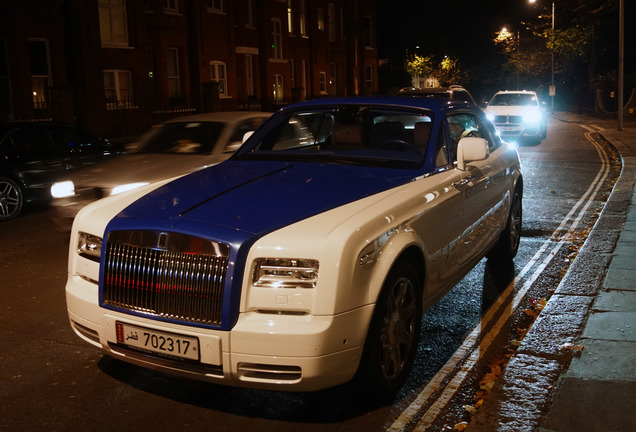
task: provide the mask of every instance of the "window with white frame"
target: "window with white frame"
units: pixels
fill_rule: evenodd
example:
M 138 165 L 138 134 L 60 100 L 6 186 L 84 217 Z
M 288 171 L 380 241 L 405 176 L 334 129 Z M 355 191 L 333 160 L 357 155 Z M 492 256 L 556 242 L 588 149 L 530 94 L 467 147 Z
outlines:
M 366 65 L 365 68 L 365 88 L 369 91 L 373 91 L 373 85 L 374 81 L 373 72 L 373 67 L 370 65 Z
M 317 24 L 317 28 L 320 32 L 325 30 L 325 14 L 323 9 L 319 8 L 316 10 Z
M 330 63 L 329 65 L 330 69 L 329 84 L 330 90 L 330 94 L 335 95 L 337 94 L 337 87 L 336 83 L 337 69 L 336 63 Z
M 44 39 L 28 39 L 29 69 L 31 77 L 31 85 L 33 104 L 36 109 L 42 109 L 47 108 L 48 92 L 50 81 L 50 68 L 48 44 L 48 40 Z
M 206 0 L 206 5 L 207 9 L 216 12 L 223 12 L 223 0 Z
M 301 36 L 306 36 L 307 34 L 306 17 L 306 7 L 305 0 L 299 0 L 298 5 L 299 28 L 299 31 Z
M 254 88 L 253 60 L 253 56 L 250 54 L 245 55 L 246 75 L 246 91 L 248 96 L 254 96 L 255 93 Z
M 293 27 L 293 9 L 292 0 L 288 0 L 287 3 L 287 10 L 288 30 L 289 34 L 292 35 L 294 34 Z
M 180 81 L 179 54 L 178 48 L 166 48 L 166 61 L 167 71 L 166 75 L 167 79 L 167 83 L 168 97 L 173 98 L 181 97 Z
M 126 4 L 125 0 L 99 0 L 99 16 L 100 34 L 102 46 L 107 46 L 111 47 L 118 46 L 128 46 L 127 20 L 126 9 Z
M 132 75 L 130 71 L 124 70 L 104 70 L 103 74 L 104 78 L 104 86 L 107 109 L 111 110 L 114 109 L 131 108 L 134 106 L 133 99 Z
M 273 83 L 273 98 L 275 102 L 282 102 L 284 98 L 283 75 L 279 74 L 276 74 L 272 77 L 274 78 Z
M 254 26 L 254 15 L 253 0 L 243 0 L 243 7 L 244 25 L 249 28 L 253 28 Z
M 179 0 L 163 0 L 164 6 L 163 5 L 164 11 L 164 12 L 173 13 L 179 13 Z
M 328 37 L 331 42 L 336 41 L 336 8 L 334 3 L 329 3 L 327 10 L 327 20 Z
M 228 97 L 227 73 L 226 66 L 225 62 L 215 61 L 210 61 L 210 80 L 218 83 L 218 89 L 220 97 Z
M 281 20 L 277 18 L 271 18 L 272 30 L 272 58 L 277 59 L 283 59 L 282 46 Z
M 319 81 L 320 93 L 323 94 L 327 94 L 327 88 L 326 77 L 326 73 L 324 72 L 320 72 L 319 75 Z

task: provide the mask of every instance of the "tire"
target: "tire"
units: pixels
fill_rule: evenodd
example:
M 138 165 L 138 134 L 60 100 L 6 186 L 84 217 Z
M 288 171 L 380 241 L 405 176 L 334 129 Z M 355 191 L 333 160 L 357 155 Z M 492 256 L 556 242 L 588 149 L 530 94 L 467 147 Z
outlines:
M 378 299 L 365 344 L 362 360 L 358 371 L 357 380 L 364 396 L 383 403 L 391 401 L 404 383 L 412 367 L 420 337 L 422 310 L 422 288 L 419 275 L 413 266 L 407 262 L 398 262 L 391 271 L 385 282 L 381 293 Z
M 18 216 L 22 210 L 24 199 L 23 192 L 17 183 L 9 178 L 5 177 L 0 177 L 0 221 L 10 220 Z
M 495 260 L 511 260 L 516 256 L 520 244 L 522 223 L 522 194 L 518 186 L 513 194 L 506 226 L 497 243 L 489 253 L 487 258 Z

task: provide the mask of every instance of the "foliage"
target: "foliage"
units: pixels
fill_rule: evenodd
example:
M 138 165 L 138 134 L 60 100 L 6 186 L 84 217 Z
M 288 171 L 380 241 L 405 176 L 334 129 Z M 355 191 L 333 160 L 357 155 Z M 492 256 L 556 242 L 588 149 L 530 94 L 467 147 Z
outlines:
M 422 56 L 415 54 L 410 57 L 406 62 L 406 69 L 408 73 L 412 76 L 428 76 L 434 74 L 435 67 L 435 63 L 432 56 Z
M 496 33 L 493 42 L 505 58 L 508 73 L 515 72 L 522 82 L 533 81 L 543 83 L 544 89 L 550 79 L 553 62 L 555 81 L 558 88 L 557 93 L 586 94 L 588 103 L 592 100 L 593 90 L 600 77 L 606 76 L 614 70 L 616 62 L 613 40 L 609 40 L 608 34 L 616 34 L 615 24 L 618 0 L 558 0 L 553 2 L 546 0 L 537 0 L 533 7 L 534 18 L 520 24 L 518 30 L 514 33 L 504 29 Z M 580 91 L 587 88 L 587 92 Z
M 415 54 L 410 57 L 406 62 L 406 71 L 412 76 L 416 76 L 425 77 L 430 76 L 436 78 L 443 86 L 461 83 L 466 78 L 466 73 L 463 69 L 458 59 L 446 56 L 440 61 L 431 56 L 422 56 Z

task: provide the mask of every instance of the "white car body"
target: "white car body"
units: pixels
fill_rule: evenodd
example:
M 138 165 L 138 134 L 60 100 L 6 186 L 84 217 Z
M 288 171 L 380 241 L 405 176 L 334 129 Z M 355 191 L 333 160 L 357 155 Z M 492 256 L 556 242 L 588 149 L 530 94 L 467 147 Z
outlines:
M 396 263 L 407 256 L 416 261 L 423 280 L 422 310 L 426 310 L 453 286 L 500 241 L 510 219 L 513 197 L 522 186 L 516 150 L 500 143 L 489 150 L 483 138 L 464 138 L 459 145 L 456 167 L 416 177 L 410 181 L 323 211 L 268 231 L 251 243 L 245 255 L 228 264 L 240 286 L 235 323 L 224 329 L 158 318 L 151 313 L 129 311 L 103 307 L 99 282 L 105 277 L 117 277 L 100 268 L 100 263 L 77 252 L 90 249 L 80 238 L 80 232 L 100 239 L 116 219 L 124 217 L 133 229 L 141 229 L 163 216 L 152 211 L 143 217 L 133 216 L 129 206 L 159 199 L 161 208 L 179 207 L 188 197 L 173 192 L 177 182 L 197 191 L 209 186 L 212 170 L 218 178 L 235 171 L 229 161 L 208 170 L 199 171 L 172 183 L 166 181 L 103 199 L 81 210 L 75 220 L 71 235 L 66 295 L 71 326 L 81 338 L 114 357 L 142 366 L 207 381 L 253 388 L 298 391 L 312 391 L 337 385 L 351 380 L 359 369 L 377 302 Z M 315 280 L 302 285 L 285 286 L 285 275 L 280 285 L 260 284 L 258 262 L 264 258 L 283 261 L 291 258 L 316 262 Z M 163 355 L 155 345 L 149 351 L 137 345 L 144 334 L 174 343 L 198 345 L 196 360 L 179 360 L 173 355 Z M 164 229 L 190 235 L 193 231 L 221 230 L 231 236 L 231 228 L 208 225 L 203 218 L 210 214 L 202 210 L 198 216 L 191 214 L 187 229 L 176 220 Z M 303 167 L 307 180 L 298 183 L 298 188 L 309 188 L 320 179 L 315 175 L 325 165 Z M 274 189 L 271 193 L 272 207 L 259 209 L 263 216 L 293 202 L 279 201 Z M 337 176 L 341 168 L 325 166 Z M 95 254 L 104 253 L 96 239 Z M 277 176 L 285 177 L 287 171 L 277 171 Z
M 547 116 L 539 101 L 538 97 L 534 91 L 520 90 L 522 91 L 500 91 L 495 94 L 485 109 L 488 117 L 493 123 L 503 139 L 512 142 L 517 142 L 521 140 L 528 140 L 539 142 L 546 137 L 547 131 Z

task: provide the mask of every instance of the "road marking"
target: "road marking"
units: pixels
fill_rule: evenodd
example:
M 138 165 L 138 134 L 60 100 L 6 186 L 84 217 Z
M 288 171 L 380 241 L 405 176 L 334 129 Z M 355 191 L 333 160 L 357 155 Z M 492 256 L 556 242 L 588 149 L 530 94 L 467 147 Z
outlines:
M 422 416 L 413 430 L 420 432 L 430 428 L 460 388 L 463 382 L 486 352 L 500 331 L 517 308 L 531 286 L 541 274 L 556 255 L 562 246 L 568 241 L 599 191 L 610 172 L 609 157 L 601 145 L 592 135 L 595 130 L 583 125 L 578 125 L 587 130 L 584 135 L 588 141 L 594 145 L 601 161 L 601 167 L 592 183 L 555 230 L 550 238 L 544 242 L 540 248 L 484 315 L 479 324 L 476 325 L 453 355 L 420 392 L 416 398 L 401 414 L 387 430 L 391 432 L 404 432 L 408 425 L 414 422 L 419 414 L 430 402 L 434 396 L 434 401 Z M 515 295 L 510 306 L 501 313 L 500 317 L 487 334 L 479 341 L 482 328 L 487 328 L 495 315 L 506 304 L 515 287 L 540 260 L 550 245 L 554 245 L 536 269 Z M 574 220 L 570 222 L 574 214 L 580 206 L 583 206 Z

